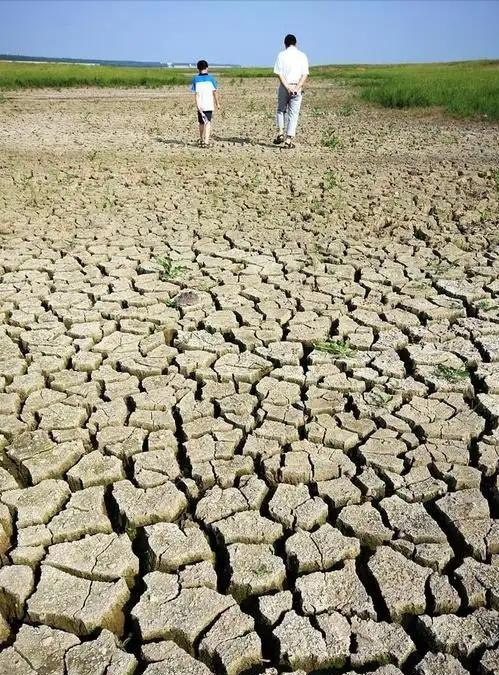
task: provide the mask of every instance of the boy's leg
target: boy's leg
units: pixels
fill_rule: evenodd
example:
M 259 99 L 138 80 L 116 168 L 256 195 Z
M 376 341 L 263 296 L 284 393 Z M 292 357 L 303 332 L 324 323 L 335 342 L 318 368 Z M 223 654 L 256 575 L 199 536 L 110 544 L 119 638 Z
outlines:
M 211 122 L 207 122 L 204 126 L 204 137 L 203 139 L 205 144 L 208 144 L 210 140 L 211 126 Z
M 204 133 L 204 122 L 202 114 L 201 114 L 198 109 L 197 117 L 198 121 L 199 133 L 199 143 L 203 143 Z
M 210 140 L 211 126 L 213 111 L 204 111 L 204 128 L 203 143 L 208 145 Z
M 292 138 L 296 135 L 296 131 L 298 123 L 300 110 L 302 101 L 302 94 L 297 94 L 290 97 L 288 105 L 288 117 L 287 134 L 288 138 Z

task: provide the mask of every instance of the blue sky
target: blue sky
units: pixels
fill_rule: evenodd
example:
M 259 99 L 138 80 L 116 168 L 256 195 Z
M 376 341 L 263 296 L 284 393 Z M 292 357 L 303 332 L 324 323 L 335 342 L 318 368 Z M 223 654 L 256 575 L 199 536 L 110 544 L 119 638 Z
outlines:
M 266 65 L 272 63 L 286 33 L 293 32 L 313 63 L 371 63 L 499 58 L 499 0 L 299 0 L 278 2 L 261 0 L 214 1 L 110 0 L 0 0 L 0 53 L 81 58 L 188 61 L 201 58 L 214 62 L 229 62 L 247 65 Z

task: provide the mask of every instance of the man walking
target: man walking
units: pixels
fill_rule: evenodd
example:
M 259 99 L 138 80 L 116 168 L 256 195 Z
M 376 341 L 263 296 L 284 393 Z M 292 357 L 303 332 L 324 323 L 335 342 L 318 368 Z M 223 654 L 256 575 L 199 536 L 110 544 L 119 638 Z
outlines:
M 285 49 L 279 53 L 274 67 L 274 73 L 278 76 L 280 83 L 278 95 L 277 113 L 276 117 L 278 133 L 273 143 L 286 148 L 294 148 L 294 142 L 302 99 L 302 89 L 309 73 L 308 57 L 296 47 L 297 40 L 293 34 L 287 34 L 284 40 Z M 287 128 L 285 131 L 285 118 L 287 118 Z

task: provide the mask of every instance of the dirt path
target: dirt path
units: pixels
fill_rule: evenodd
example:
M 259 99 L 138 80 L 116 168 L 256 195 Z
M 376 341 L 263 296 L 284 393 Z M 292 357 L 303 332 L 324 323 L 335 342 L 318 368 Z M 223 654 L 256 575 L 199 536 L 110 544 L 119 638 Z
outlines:
M 296 151 L 273 147 L 274 84 L 265 80 L 224 82 L 223 113 L 216 118 L 214 147 L 197 149 L 191 96 L 185 89 L 37 92 L 10 94 L 0 102 L 0 560 L 0 671 L 11 674 L 218 675 L 339 672 L 383 675 L 492 674 L 499 669 L 499 226 L 499 127 L 490 124 L 450 120 L 437 114 L 379 110 L 362 105 L 347 89 L 313 81 L 306 94 Z

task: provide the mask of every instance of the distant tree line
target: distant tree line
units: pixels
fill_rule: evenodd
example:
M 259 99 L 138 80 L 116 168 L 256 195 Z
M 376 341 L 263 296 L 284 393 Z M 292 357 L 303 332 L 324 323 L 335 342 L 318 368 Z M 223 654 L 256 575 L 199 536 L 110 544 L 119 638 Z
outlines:
M 0 61 L 32 62 L 49 63 L 67 63 L 112 66 L 122 67 L 155 68 L 169 67 L 186 68 L 195 68 L 195 61 L 182 63 L 174 62 L 141 61 L 125 60 L 80 59 L 75 58 L 44 57 L 6 54 L 0 54 Z M 212 67 L 239 68 L 240 66 L 236 64 L 210 64 Z

